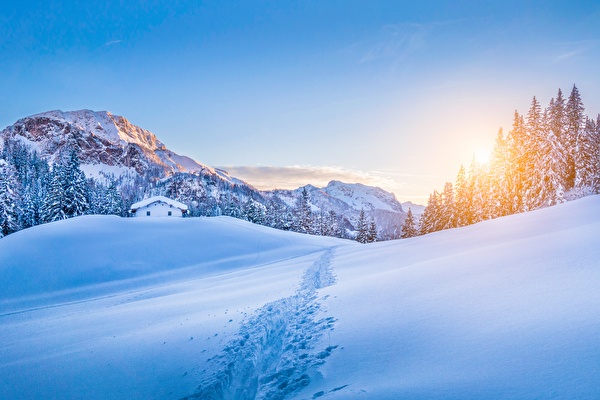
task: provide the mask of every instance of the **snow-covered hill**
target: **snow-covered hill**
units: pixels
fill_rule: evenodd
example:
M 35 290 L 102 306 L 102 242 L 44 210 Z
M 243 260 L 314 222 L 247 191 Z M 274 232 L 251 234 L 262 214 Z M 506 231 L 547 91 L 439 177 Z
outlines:
M 0 398 L 173 399 L 187 398 L 244 399 L 348 399 L 413 399 L 598 398 L 600 307 L 600 197 L 594 196 L 549 208 L 410 239 L 364 245 L 342 240 L 277 231 L 224 217 L 153 221 L 104 217 L 82 217 L 27 229 L 0 240 Z

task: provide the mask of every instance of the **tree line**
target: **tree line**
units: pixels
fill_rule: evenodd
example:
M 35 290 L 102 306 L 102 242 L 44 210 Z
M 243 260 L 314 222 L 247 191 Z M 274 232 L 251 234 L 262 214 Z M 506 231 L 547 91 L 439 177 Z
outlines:
M 1 142 L 0 163 L 0 237 L 40 224 L 88 214 L 127 216 L 131 204 L 152 195 L 164 195 L 189 205 L 190 216 L 229 216 L 278 229 L 310 234 L 354 239 L 353 226 L 345 217 L 330 210 L 312 210 L 306 189 L 293 205 L 288 205 L 275 195 L 268 197 L 247 186 L 229 183 L 209 174 L 179 173 L 163 179 L 153 176 L 116 177 L 109 175 L 100 178 L 87 178 L 81 168 L 77 147 L 73 145 L 67 146 L 57 153 L 52 164 L 18 140 L 8 140 Z M 359 219 L 359 237 L 361 241 L 364 222 Z
M 501 128 L 498 132 L 489 163 L 483 164 L 473 159 L 468 170 L 461 166 L 458 172 L 455 184 L 447 182 L 441 192 L 435 191 L 431 193 L 426 207 L 418 224 L 412 216 L 406 219 L 403 228 L 403 237 L 411 237 L 450 228 L 465 226 L 485 220 L 554 205 L 585 196 L 600 193 L 600 114 L 595 120 L 583 114 L 585 109 L 578 88 L 574 85 L 568 98 L 564 97 L 561 89 L 544 109 L 535 96 L 525 117 L 515 110 L 512 129 L 505 135 Z

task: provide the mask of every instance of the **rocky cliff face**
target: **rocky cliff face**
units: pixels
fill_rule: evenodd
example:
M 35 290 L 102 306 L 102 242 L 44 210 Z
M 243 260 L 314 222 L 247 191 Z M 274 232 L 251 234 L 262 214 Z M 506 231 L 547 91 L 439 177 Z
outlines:
M 130 168 L 142 176 L 152 170 L 163 176 L 168 176 L 178 172 L 191 172 L 209 169 L 185 156 L 181 156 L 167 149 L 156 137 L 153 133 L 130 123 L 126 118 L 105 111 L 97 112 L 85 110 L 66 112 L 56 110 L 23 118 L 3 130 L 0 135 L 6 139 L 17 139 L 27 142 L 38 151 L 41 156 L 52 160 L 67 146 L 77 148 L 82 164 L 94 164 Z

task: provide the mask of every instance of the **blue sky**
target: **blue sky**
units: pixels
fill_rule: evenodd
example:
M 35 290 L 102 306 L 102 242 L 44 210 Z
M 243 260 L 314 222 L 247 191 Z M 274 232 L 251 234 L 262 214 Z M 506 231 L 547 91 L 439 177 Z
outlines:
M 155 133 L 168 147 L 208 165 L 226 167 L 231 173 L 260 187 L 295 187 L 309 183 L 324 185 L 329 178 L 377 185 L 395 193 L 399 199 L 425 202 L 429 192 L 454 179 L 461 163 L 468 164 L 474 152 L 490 148 L 499 127 L 509 129 L 515 108 L 525 114 L 534 94 L 545 106 L 561 87 L 567 94 L 575 82 L 580 90 L 588 114 L 595 117 L 600 111 L 600 4 L 596 1 L 238 1 L 105 1 L 99 2 L 5 1 L 0 16 L 0 126 L 10 125 L 23 116 L 53 109 L 74 110 L 83 108 L 112 111 Z

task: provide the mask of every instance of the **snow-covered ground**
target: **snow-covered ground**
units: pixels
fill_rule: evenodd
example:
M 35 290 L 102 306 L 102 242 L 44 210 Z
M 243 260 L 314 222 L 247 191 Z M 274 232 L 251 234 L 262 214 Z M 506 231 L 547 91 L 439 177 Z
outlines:
M 84 217 L 31 228 L 0 239 L 0 398 L 170 399 L 191 398 L 337 399 L 348 398 L 381 399 L 600 398 L 600 197 L 594 196 L 546 209 L 416 238 L 365 245 L 347 241 L 282 232 L 224 217 L 213 218 L 140 220 L 111 217 Z

